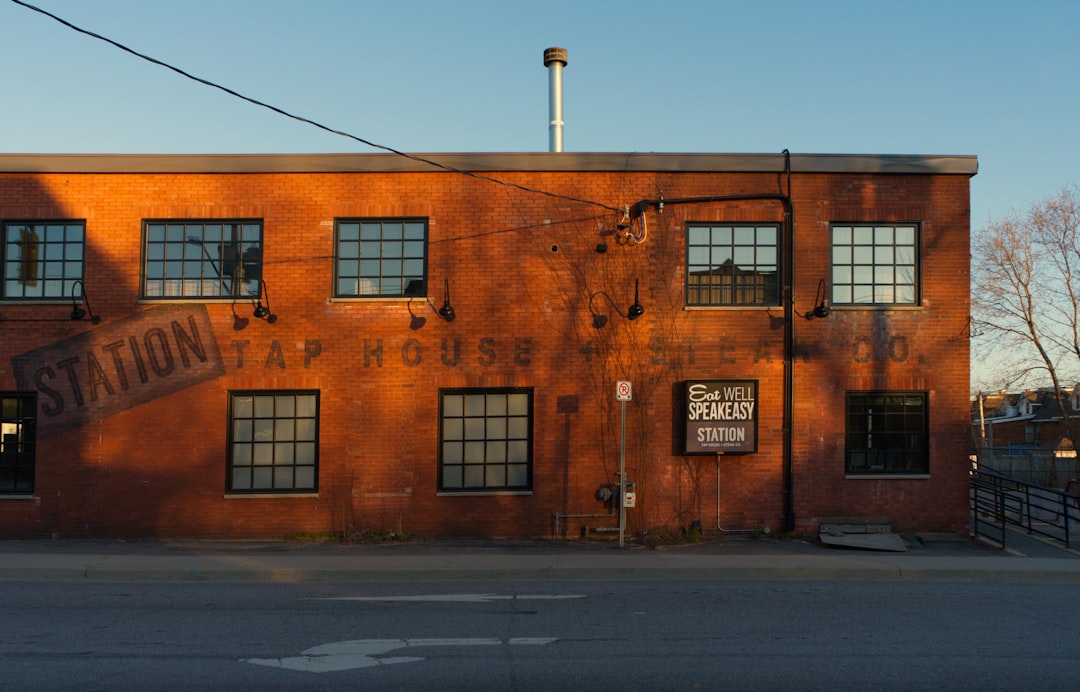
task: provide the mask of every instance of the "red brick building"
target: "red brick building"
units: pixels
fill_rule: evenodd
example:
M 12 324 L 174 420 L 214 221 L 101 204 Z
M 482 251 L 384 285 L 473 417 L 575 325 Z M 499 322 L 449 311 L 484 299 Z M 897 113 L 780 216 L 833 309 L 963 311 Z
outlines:
M 542 536 L 617 525 L 617 503 L 601 499 L 624 465 L 636 502 L 626 509 L 628 531 L 684 527 L 813 531 L 822 516 L 885 516 L 897 530 L 960 530 L 967 518 L 969 183 L 977 168 L 974 157 L 542 153 L 432 155 L 419 160 L 390 155 L 125 156 L 0 155 L 0 221 L 2 225 L 0 531 L 3 535 L 253 537 L 372 528 L 431 535 Z

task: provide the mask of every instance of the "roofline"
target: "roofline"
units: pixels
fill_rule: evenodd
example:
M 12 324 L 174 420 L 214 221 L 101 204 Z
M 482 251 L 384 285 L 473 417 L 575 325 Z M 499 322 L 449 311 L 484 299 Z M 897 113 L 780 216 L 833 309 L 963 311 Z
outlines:
M 443 153 L 398 155 L 389 153 L 335 154 L 0 154 L 0 173 L 117 173 L 280 173 L 439 172 L 441 167 L 463 171 L 508 172 L 675 172 L 779 173 L 785 170 L 785 154 L 651 153 L 596 153 L 532 152 L 528 153 Z M 972 155 L 942 156 L 913 155 L 823 154 L 790 154 L 790 165 L 792 173 L 868 173 L 872 174 L 975 175 L 978 170 L 977 157 Z M 434 162 L 437 167 L 418 159 Z

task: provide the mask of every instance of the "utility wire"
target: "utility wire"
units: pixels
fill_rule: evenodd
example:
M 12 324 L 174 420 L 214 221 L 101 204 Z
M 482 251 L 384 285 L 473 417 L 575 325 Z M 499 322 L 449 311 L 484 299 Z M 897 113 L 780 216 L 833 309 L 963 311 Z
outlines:
M 56 15 L 21 0 L 11 0 L 16 4 L 46 16 L 75 31 L 110 44 L 119 49 L 156 65 L 163 67 L 189 79 L 224 92 L 230 95 L 297 121 L 308 124 L 333 134 L 348 138 L 365 145 L 436 168 L 530 193 L 544 195 L 553 198 L 582 203 L 617 212 L 622 211 L 618 208 L 598 202 L 525 186 L 457 168 L 373 142 L 347 132 L 337 130 L 307 118 L 293 114 L 277 107 L 258 100 L 211 81 L 191 74 L 177 67 L 134 50 L 112 39 L 82 28 Z

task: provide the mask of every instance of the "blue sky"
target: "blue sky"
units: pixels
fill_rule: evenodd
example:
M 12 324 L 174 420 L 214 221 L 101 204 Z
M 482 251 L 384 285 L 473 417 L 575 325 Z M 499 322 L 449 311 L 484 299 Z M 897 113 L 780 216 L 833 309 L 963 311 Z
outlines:
M 548 73 L 541 60 L 545 47 L 562 46 L 570 52 L 564 76 L 566 151 L 760 152 L 978 155 L 981 173 L 972 180 L 972 226 L 977 228 L 1078 182 L 1080 91 L 1080 3 L 1073 0 L 740 1 L 534 0 L 182 0 L 27 0 L 32 4 L 138 51 L 262 101 L 376 143 L 407 152 L 544 151 L 548 148 Z M 372 152 L 361 144 L 270 112 L 168 71 L 7 0 L 0 0 L 0 151 L 47 153 L 207 153 Z
M 543 151 L 548 147 L 547 72 L 541 61 L 544 48 L 561 45 L 570 51 L 565 77 L 565 148 L 569 151 L 769 152 L 828 153 L 975 154 L 981 171 L 972 183 L 975 227 L 1077 182 L 1080 46 L 1080 4 L 1074 1 L 910 0 L 903 2 L 674 0 L 668 3 L 604 0 L 557 1 L 477 0 L 183 0 L 28 0 L 39 7 L 158 59 L 265 102 L 377 143 L 408 152 Z M 143 61 L 7 0 L 0 0 L 0 84 L 0 152 L 224 153 L 373 151 L 357 143 L 282 117 Z

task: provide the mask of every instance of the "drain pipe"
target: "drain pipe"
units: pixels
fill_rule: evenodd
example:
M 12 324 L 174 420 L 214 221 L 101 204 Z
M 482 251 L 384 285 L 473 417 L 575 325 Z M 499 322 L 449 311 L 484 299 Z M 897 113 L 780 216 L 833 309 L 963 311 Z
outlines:
M 784 513 L 783 520 L 783 529 L 788 532 L 794 531 L 796 525 L 795 520 L 793 494 L 794 490 L 793 465 L 794 385 L 794 370 L 795 348 L 793 291 L 794 279 L 794 227 L 795 221 L 793 204 L 791 200 L 791 170 L 789 150 L 783 149 L 784 171 L 787 190 L 784 199 L 784 250 L 783 263 L 785 267 L 782 289 L 784 316 L 783 409 L 782 451 L 783 500 Z
M 545 50 L 543 57 L 545 67 L 549 69 L 549 152 L 563 152 L 563 111 L 562 72 L 567 63 L 567 49 L 558 47 L 552 47 Z

